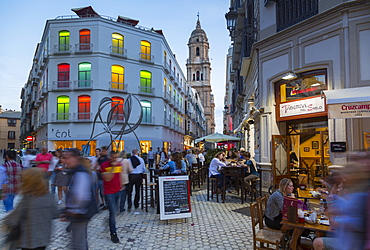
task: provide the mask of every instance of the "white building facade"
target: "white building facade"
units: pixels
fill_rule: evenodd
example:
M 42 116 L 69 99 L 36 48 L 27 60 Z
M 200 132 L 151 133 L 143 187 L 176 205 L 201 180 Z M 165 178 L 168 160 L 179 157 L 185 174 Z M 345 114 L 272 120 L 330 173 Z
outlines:
M 323 169 L 332 164 L 342 164 L 346 162 L 346 152 L 361 149 L 368 149 L 370 144 L 369 128 L 370 122 L 369 116 L 359 119 L 338 119 L 330 114 L 331 103 L 347 104 L 357 99 L 345 100 L 345 96 L 355 91 L 361 94 L 356 97 L 360 102 L 370 102 L 368 88 L 370 81 L 368 70 L 370 51 L 368 46 L 370 39 L 370 6 L 368 1 L 316 0 L 293 1 L 235 0 L 230 5 L 238 14 L 234 32 L 233 70 L 235 70 L 232 114 L 234 127 L 247 128 L 253 123 L 253 136 L 245 136 L 245 142 L 254 152 L 257 161 L 263 172 L 262 176 L 263 186 L 267 187 L 285 177 L 292 176 L 291 166 L 307 169 L 309 176 L 313 177 L 323 175 Z M 340 94 L 330 94 L 337 90 L 343 90 Z M 297 162 L 292 161 L 293 155 L 297 156 Z M 236 36 L 239 32 L 243 35 Z
M 31 146 L 37 148 L 46 146 L 50 149 L 77 147 L 92 153 L 95 148 L 111 144 L 112 138 L 109 132 L 113 132 L 113 149 L 130 151 L 139 147 L 145 152 L 151 147 L 184 149 L 185 118 L 190 117 L 195 136 L 204 136 L 205 123 L 196 123 L 196 114 L 192 112 L 197 106 L 202 108 L 188 84 L 161 30 L 148 29 L 137 25 L 137 20 L 120 17 L 116 19 L 99 15 L 90 7 L 72 10 L 79 16 L 63 16 L 47 21 L 42 38 L 36 49 L 33 67 L 21 95 L 23 112 L 21 133 L 23 139 L 30 135 L 35 136 Z M 132 133 L 116 136 L 118 132 L 129 129 L 137 123 L 142 112 L 141 125 Z M 104 109 L 100 104 L 103 98 L 111 98 L 105 104 Z M 132 95 L 130 108 L 126 102 L 130 93 Z M 101 116 L 97 117 L 99 107 Z

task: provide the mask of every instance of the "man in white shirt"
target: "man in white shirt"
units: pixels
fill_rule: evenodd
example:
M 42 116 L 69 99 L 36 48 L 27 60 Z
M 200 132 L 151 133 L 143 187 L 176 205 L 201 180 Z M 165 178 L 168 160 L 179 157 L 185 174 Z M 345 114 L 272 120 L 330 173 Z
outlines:
M 138 149 L 134 149 L 133 151 L 132 149 L 132 155 L 130 158 L 131 163 L 133 168 L 133 170 L 129 176 L 129 183 L 127 187 L 127 193 L 128 209 L 131 209 L 132 205 L 132 195 L 133 187 L 135 184 L 135 192 L 134 205 L 136 209 L 139 207 L 140 194 L 140 190 L 142 183 L 142 174 L 146 173 L 146 169 L 144 160 L 138 155 L 139 153 Z
M 204 166 L 205 158 L 203 154 L 200 150 L 197 150 L 197 154 L 200 165 L 200 166 Z
M 25 152 L 25 154 L 22 158 L 22 164 L 24 168 L 28 168 L 32 166 L 31 162 L 36 158 L 36 156 L 31 154 L 31 152 L 28 148 Z
M 152 149 L 152 147 L 150 147 L 150 150 L 148 152 L 148 168 L 153 168 L 154 164 L 155 153 Z

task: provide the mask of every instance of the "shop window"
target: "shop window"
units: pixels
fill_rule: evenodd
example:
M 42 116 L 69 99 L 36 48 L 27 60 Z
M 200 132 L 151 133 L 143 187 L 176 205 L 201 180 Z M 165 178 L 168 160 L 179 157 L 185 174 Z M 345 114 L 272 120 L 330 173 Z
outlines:
M 114 89 L 118 89 L 123 90 L 125 89 L 124 82 L 124 67 L 123 67 L 119 65 L 112 65 L 111 70 L 111 88 Z
M 326 89 L 326 74 L 319 74 L 321 75 L 307 76 L 289 81 L 284 81 L 280 83 L 280 101 L 283 102 L 292 101 L 309 97 L 317 96 L 321 95 L 321 91 Z
M 84 29 L 79 31 L 79 50 L 89 50 L 91 49 L 90 40 L 90 30 L 86 29 Z
M 17 120 L 15 119 L 9 119 L 7 120 L 8 126 L 12 127 L 16 126 Z
M 143 115 L 142 122 L 146 123 L 150 123 L 152 122 L 151 111 L 152 107 L 151 106 L 151 102 L 146 100 L 142 100 L 144 101 L 140 101 L 142 108 Z
M 8 139 L 15 139 L 15 131 L 8 131 Z
M 91 97 L 87 95 L 82 95 L 78 97 L 78 120 L 89 120 L 91 115 L 90 113 L 91 107 Z
M 124 150 L 124 145 L 125 147 L 124 140 L 116 140 L 112 142 L 112 149 L 113 151 L 120 152 Z
M 152 76 L 151 72 L 147 71 L 140 71 L 140 92 L 145 93 L 152 93 Z
M 58 67 L 58 78 L 57 87 L 60 88 L 69 88 L 70 82 L 70 66 L 71 65 L 63 63 L 65 64 L 59 64 Z
M 59 32 L 59 51 L 69 51 L 70 49 L 70 32 L 65 30 Z
M 140 140 L 141 149 L 141 153 L 148 153 L 149 150 L 151 146 L 151 141 L 147 140 L 142 140 L 141 142 Z
M 122 35 L 118 33 L 113 33 L 112 36 L 112 53 L 119 54 L 124 54 L 124 39 L 123 35 Z
M 112 102 L 111 106 L 113 110 L 113 119 L 117 119 L 119 121 L 123 121 L 124 119 L 124 102 L 123 98 L 119 97 L 112 97 Z
M 81 86 L 82 88 L 87 87 L 91 87 L 91 63 L 80 63 L 78 66 L 78 85 L 79 89 Z
M 69 106 L 70 98 L 67 96 L 63 95 L 57 97 L 57 120 L 69 120 L 69 115 L 70 117 L 69 110 Z
M 147 41 L 143 40 L 141 42 L 141 57 L 139 58 L 150 61 L 151 59 L 151 43 Z

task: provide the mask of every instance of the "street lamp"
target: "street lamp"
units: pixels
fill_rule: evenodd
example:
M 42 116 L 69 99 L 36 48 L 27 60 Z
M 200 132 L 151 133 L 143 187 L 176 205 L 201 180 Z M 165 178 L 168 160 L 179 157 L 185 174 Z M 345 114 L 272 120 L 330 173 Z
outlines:
M 254 17 L 252 20 L 253 23 L 246 24 L 241 31 L 240 31 L 236 34 L 232 34 L 235 33 L 236 25 L 236 23 L 238 15 L 234 8 L 229 8 L 229 12 L 225 14 L 225 16 L 227 24 L 227 28 L 229 31 L 230 32 L 229 35 L 231 38 L 235 38 L 241 35 L 243 35 L 247 36 L 253 40 L 254 41 L 256 41 L 255 37 L 254 37 L 257 32 L 257 28 L 256 30 L 254 23 L 256 22 L 256 19 Z
M 229 8 L 229 12 L 225 14 L 225 16 L 227 24 L 227 28 L 230 32 L 230 37 L 233 30 L 234 30 L 236 26 L 236 22 L 237 16 L 238 15 L 234 8 Z

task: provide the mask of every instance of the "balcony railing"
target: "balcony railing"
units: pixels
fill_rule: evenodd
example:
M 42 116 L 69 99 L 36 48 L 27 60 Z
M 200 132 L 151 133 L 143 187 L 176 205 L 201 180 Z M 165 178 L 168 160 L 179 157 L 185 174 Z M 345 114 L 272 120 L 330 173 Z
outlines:
M 117 123 L 123 123 L 124 121 L 124 114 L 119 113 L 115 112 L 114 112 L 112 116 L 112 120 L 116 120 Z
M 164 126 L 169 127 L 171 126 L 171 122 L 167 119 L 165 117 L 164 122 Z
M 166 61 L 164 64 L 164 68 L 167 73 L 170 73 L 171 70 L 169 65 Z
M 170 71 L 169 75 L 170 79 L 174 80 L 174 71 Z
M 76 122 L 88 122 L 92 121 L 93 115 L 93 114 L 88 112 L 86 113 L 73 113 L 73 121 Z
M 74 88 L 75 90 L 79 90 L 92 89 L 92 85 L 93 81 L 91 80 L 76 80 L 78 81 L 74 81 Z
M 120 57 L 127 58 L 127 49 L 122 48 L 120 47 L 110 46 L 110 54 L 114 56 L 118 56 Z
M 144 62 L 153 63 L 154 63 L 154 55 L 143 53 L 139 53 L 139 60 Z
M 155 124 L 155 117 L 149 116 L 143 116 L 142 119 L 141 123 L 144 124 Z
M 92 53 L 93 51 L 93 44 L 91 43 L 83 43 L 81 44 L 75 44 L 75 53 Z
M 169 103 L 171 99 L 171 96 L 169 92 L 164 92 L 164 97 Z
M 52 84 L 52 90 L 61 90 L 59 91 L 71 90 L 71 81 L 53 81 Z
M 54 53 L 55 55 L 62 54 L 70 54 L 71 52 L 71 47 L 73 47 L 69 44 L 65 44 L 61 45 L 54 45 Z
M 179 84 L 180 80 L 179 82 L 179 77 L 175 77 L 174 75 L 174 82 L 176 85 L 180 85 Z
M 52 122 L 71 122 L 71 114 L 69 113 L 52 113 Z
M 126 93 L 128 92 L 128 85 L 126 83 L 110 82 L 109 83 L 109 90 L 114 91 L 116 91 Z
M 154 92 L 155 88 L 142 86 L 139 86 L 138 89 L 138 93 L 144 95 L 154 95 Z

